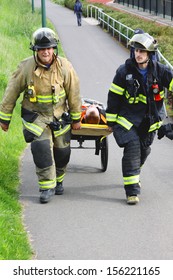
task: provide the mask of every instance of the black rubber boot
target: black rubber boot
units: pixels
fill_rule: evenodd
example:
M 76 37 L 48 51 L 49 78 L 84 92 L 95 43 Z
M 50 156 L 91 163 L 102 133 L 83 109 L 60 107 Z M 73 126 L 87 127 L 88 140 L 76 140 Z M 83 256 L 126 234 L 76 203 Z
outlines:
M 63 185 L 62 182 L 58 182 L 55 188 L 55 195 L 62 195 L 64 191 Z
M 40 201 L 42 203 L 46 203 L 50 201 L 55 193 L 55 189 L 54 188 L 52 189 L 41 190 Z

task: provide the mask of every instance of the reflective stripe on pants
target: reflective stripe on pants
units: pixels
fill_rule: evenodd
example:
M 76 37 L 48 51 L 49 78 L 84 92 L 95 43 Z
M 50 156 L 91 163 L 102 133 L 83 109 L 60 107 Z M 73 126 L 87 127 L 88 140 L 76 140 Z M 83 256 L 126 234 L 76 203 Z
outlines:
M 70 157 L 70 144 L 69 137 L 67 140 L 66 134 L 71 132 L 67 132 L 67 133 L 58 137 L 54 138 L 51 129 L 48 127 L 46 127 L 40 137 L 37 137 L 31 144 L 31 150 L 33 155 L 33 159 L 36 167 L 36 173 L 38 177 L 39 185 L 39 189 L 44 189 L 55 188 L 57 181 L 63 181 L 65 175 L 66 167 Z M 61 151 L 60 156 L 60 160 L 62 164 L 59 163 L 57 167 L 58 158 L 59 152 L 58 154 L 59 149 Z M 56 156 L 56 160 L 55 162 L 54 148 L 57 149 Z
M 146 139 L 140 139 L 137 130 L 133 127 L 129 130 L 124 129 L 121 125 L 115 125 L 113 128 L 113 133 L 116 141 L 119 146 L 124 148 L 124 151 L 122 159 L 122 169 L 124 185 L 126 195 L 136 195 L 140 193 L 140 175 L 141 167 L 144 163 L 151 150 L 150 145 L 152 144 L 154 137 L 155 133 L 148 133 L 145 138 Z

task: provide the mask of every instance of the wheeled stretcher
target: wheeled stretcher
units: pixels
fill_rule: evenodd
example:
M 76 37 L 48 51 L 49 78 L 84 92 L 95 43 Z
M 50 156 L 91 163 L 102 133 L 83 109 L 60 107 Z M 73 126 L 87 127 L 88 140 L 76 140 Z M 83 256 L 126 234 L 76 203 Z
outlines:
M 107 169 L 108 161 L 108 137 L 107 137 L 110 133 L 108 130 L 108 126 L 105 124 L 93 124 L 81 123 L 81 129 L 79 130 L 72 130 L 72 140 L 76 140 L 79 144 L 78 149 L 93 149 L 93 145 L 92 147 L 86 147 L 83 145 L 86 139 L 87 140 L 93 140 L 95 144 L 94 147 L 95 151 L 95 155 L 101 155 L 101 169 L 104 173 Z M 97 106 L 97 105 L 104 110 L 105 109 L 103 104 L 97 101 L 90 99 L 83 99 L 83 106 L 94 104 Z

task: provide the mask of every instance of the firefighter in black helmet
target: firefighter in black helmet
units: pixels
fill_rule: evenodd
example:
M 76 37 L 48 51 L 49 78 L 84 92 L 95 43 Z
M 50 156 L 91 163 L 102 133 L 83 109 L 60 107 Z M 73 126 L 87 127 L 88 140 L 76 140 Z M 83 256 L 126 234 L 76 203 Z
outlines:
M 50 47 L 57 49 L 58 39 L 54 31 L 49 28 L 43 27 L 45 28 L 41 28 L 35 31 L 33 34 L 32 42 L 31 42 L 30 46 L 32 50 L 36 51 L 43 48 L 52 48 Z
M 38 179 L 39 189 L 41 193 L 40 198 L 40 203 L 46 203 L 52 198 L 54 194 L 64 194 L 63 182 L 67 165 L 70 157 L 70 129 L 80 129 L 81 101 L 78 77 L 70 62 L 66 58 L 58 57 L 58 39 L 54 31 L 49 28 L 42 27 L 34 32 L 30 48 L 33 52 L 33 56 L 28 58 L 21 62 L 10 80 L 0 106 L 0 125 L 4 132 L 8 130 L 14 108 L 17 100 L 21 93 L 23 93 L 22 107 L 21 111 L 23 126 L 23 131 L 26 142 L 31 143 L 31 149 Z
M 140 176 L 141 168 L 150 152 L 151 148 L 156 132 L 160 127 L 165 116 L 164 103 L 164 87 L 170 90 L 173 90 L 173 73 L 168 67 L 151 58 L 157 51 L 157 43 L 155 39 L 147 33 L 135 34 L 129 42 L 129 46 L 134 48 L 134 57 L 126 60 L 125 63 L 118 68 L 108 93 L 108 97 L 106 113 L 107 122 L 110 131 L 113 131 L 114 138 L 119 146 L 124 149 L 122 161 L 122 168 L 124 187 L 128 204 L 135 204 L 139 202 L 138 196 L 141 190 L 140 183 Z

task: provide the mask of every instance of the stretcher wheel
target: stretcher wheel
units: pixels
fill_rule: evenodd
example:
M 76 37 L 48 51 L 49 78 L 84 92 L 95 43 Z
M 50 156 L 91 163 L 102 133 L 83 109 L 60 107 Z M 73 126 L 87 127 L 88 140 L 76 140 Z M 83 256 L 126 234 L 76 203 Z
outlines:
M 101 140 L 100 144 L 101 156 L 101 162 L 102 172 L 105 172 L 107 170 L 108 160 L 108 141 L 107 137 L 105 137 Z

